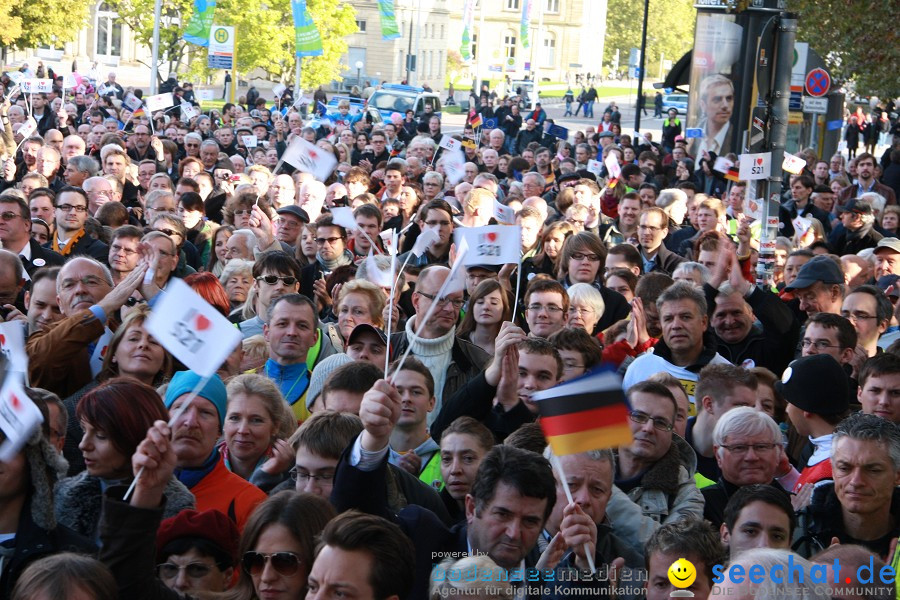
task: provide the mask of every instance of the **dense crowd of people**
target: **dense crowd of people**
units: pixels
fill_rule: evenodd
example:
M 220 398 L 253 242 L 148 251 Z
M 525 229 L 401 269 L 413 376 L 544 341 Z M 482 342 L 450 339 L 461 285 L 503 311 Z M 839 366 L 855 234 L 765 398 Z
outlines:
M 900 262 L 899 139 L 880 158 L 861 152 L 851 160 L 804 149 L 805 169 L 786 180 L 772 286 L 755 284 L 760 242 L 747 185 L 716 170 L 716 153 L 691 157 L 676 113 L 667 118 L 660 141 L 622 135 L 615 104 L 570 142 L 546 134 L 546 110 L 522 111 L 515 100 L 473 94 L 472 114 L 460 134 L 464 167 L 452 169 L 439 114 L 408 112 L 377 123 L 345 99 L 312 116 L 279 99 L 252 98 L 202 113 L 190 85 L 171 84 L 175 107 L 150 114 L 139 90 L 109 80 L 25 95 L 6 74 L 2 79 L 3 176 L 0 185 L 0 317 L 26 330 L 28 396 L 42 412 L 44 422 L 15 456 L 0 463 L 0 598 L 207 598 L 282 599 L 558 598 L 571 595 L 666 598 L 678 588 L 666 572 L 679 557 L 692 562 L 697 577 L 687 588 L 699 598 L 737 592 L 713 583 L 714 566 L 794 563 L 802 570 L 892 564 L 900 525 Z M 621 372 L 633 442 L 621 447 L 556 457 L 548 446 L 532 396 L 601 368 Z M 242 342 L 209 380 L 188 369 L 147 331 L 147 321 L 174 279 L 181 279 L 240 330 Z M 503 223 L 509 208 L 520 231 L 519 263 L 465 265 L 465 289 L 442 293 L 457 255 L 454 231 Z M 334 157 L 337 167 L 323 180 L 280 159 L 298 136 Z M 894 597 L 894 583 L 876 580 L 829 592 L 828 597 Z M 404 269 L 388 286 L 372 269 L 390 269 L 392 251 Z M 331 213 L 334 207 L 350 207 L 356 228 Z M 607 171 L 611 156 L 622 170 L 616 179 Z M 589 115 L 596 99 L 578 98 Z

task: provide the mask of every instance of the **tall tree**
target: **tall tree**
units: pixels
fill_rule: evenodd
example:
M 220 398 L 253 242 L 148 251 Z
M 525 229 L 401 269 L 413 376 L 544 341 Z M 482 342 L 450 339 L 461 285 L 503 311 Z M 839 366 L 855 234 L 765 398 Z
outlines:
M 89 4 L 81 0 L 54 0 L 51 4 L 39 2 L 0 0 L 0 42 L 3 46 L 4 55 L 7 49 L 24 49 L 52 43 L 60 44 L 75 39 L 76 35 L 86 24 Z
M 824 59 L 837 82 L 848 82 L 863 96 L 876 95 L 882 98 L 892 98 L 900 96 L 900 78 L 897 74 L 897 67 L 900 62 L 900 44 L 897 37 L 897 6 L 869 0 L 788 0 L 788 8 L 800 15 L 797 40 L 809 42 L 811 47 Z
M 657 77 L 661 57 L 675 61 L 692 48 L 696 15 L 692 0 L 650 0 L 649 7 L 648 30 L 645 68 L 649 76 Z M 604 46 L 604 66 L 611 66 L 617 49 L 619 50 L 619 69 L 628 68 L 628 61 L 631 48 L 640 48 L 644 5 L 641 0 L 609 0 L 608 5 L 606 29 L 606 38 Z

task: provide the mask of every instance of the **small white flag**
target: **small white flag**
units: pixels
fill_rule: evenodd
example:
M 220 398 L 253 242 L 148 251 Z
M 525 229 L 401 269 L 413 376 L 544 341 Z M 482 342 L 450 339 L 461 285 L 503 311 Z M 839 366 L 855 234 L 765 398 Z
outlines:
M 28 356 L 25 349 L 25 329 L 26 325 L 19 321 L 15 320 L 0 324 L 0 351 L 6 358 L 9 362 L 9 370 L 21 373 L 27 373 L 28 367 Z
M 173 93 L 164 93 L 146 97 L 145 101 L 148 111 L 152 113 L 161 110 L 168 108 L 174 105 Z
M 12 81 L 16 84 L 20 84 L 26 77 L 24 73 L 20 71 L 11 71 L 7 73 L 7 75 L 11 81 Z
M 435 243 L 439 241 L 440 237 L 437 231 L 425 228 L 418 236 L 411 251 L 415 256 L 420 257 L 429 248 Z
M 167 287 L 163 297 L 154 307 L 145 327 L 150 334 L 189 369 L 204 377 L 211 377 L 241 341 L 242 337 L 240 330 L 180 279 L 173 278 Z
M 591 173 L 600 178 L 602 171 L 602 164 L 600 161 L 589 159 L 587 165 L 587 170 Z
M 465 265 L 483 264 L 498 265 L 513 263 L 517 263 L 520 257 L 521 235 L 521 226 L 494 225 L 494 226 L 456 228 L 454 232 L 454 237 L 458 248 L 463 242 L 468 248 Z
M 197 91 L 197 96 L 200 101 L 210 101 L 214 100 L 214 90 L 210 89 L 205 89 Z
M 358 229 L 358 225 L 353 214 L 353 209 L 346 207 L 339 207 L 335 206 L 330 209 L 332 217 L 332 222 L 336 225 L 343 227 L 349 231 L 354 231 Z
M 181 111 L 182 121 L 189 121 L 200 114 L 198 109 L 191 104 L 182 102 L 180 107 Z
M 745 181 L 765 179 L 769 177 L 771 169 L 771 151 L 766 153 L 750 154 L 743 154 L 739 156 L 739 179 Z
M 285 84 L 280 83 L 273 87 L 272 91 L 275 97 L 279 98 L 283 95 L 287 88 Z
M 388 288 L 392 287 L 394 279 L 390 266 L 386 271 L 379 268 L 371 249 L 371 247 L 365 260 L 366 270 L 366 279 L 377 286 L 384 288 Z
M 393 229 L 388 229 L 379 233 L 379 236 L 382 240 L 384 247 L 390 255 L 397 255 L 397 232 Z
M 616 157 L 614 153 L 611 152 L 604 161 L 608 173 L 610 178 L 617 179 L 621 176 L 621 168 Z
M 127 108 L 133 112 L 141 108 L 143 104 L 141 100 L 131 93 L 128 93 L 124 98 L 123 102 Z
M 494 218 L 501 223 L 510 224 L 510 225 L 515 223 L 516 214 L 514 209 L 503 204 L 495 199 L 494 202 Z
M 437 297 L 442 298 L 455 293 L 465 290 L 466 274 L 465 266 L 469 249 L 466 239 L 463 237 L 457 245 L 456 256 L 449 275 L 442 286 L 442 288 Z
M 37 124 L 35 119 L 31 116 L 28 116 L 17 132 L 24 139 L 26 139 L 32 135 L 37 129 Z
M 63 89 L 72 89 L 82 85 L 83 81 L 82 77 L 77 73 L 74 72 L 64 75 L 63 80 Z
M 318 181 L 325 181 L 337 165 L 337 161 L 333 153 L 324 150 L 298 136 L 293 139 L 281 159 L 302 172 L 312 173 Z
M 452 151 L 455 150 L 459 150 L 462 148 L 461 141 L 458 140 L 449 135 L 443 134 L 439 146 L 444 149 Z
M 800 238 L 809 230 L 812 225 L 811 220 L 803 216 L 799 216 L 791 220 L 794 227 L 796 233 Z
M 104 334 L 97 340 L 94 351 L 91 356 L 90 361 L 91 374 L 95 377 L 99 374 L 102 368 L 103 362 L 113 336 L 113 332 L 109 328 L 105 328 Z
M 248 148 L 252 148 L 257 147 L 258 143 L 258 138 L 254 135 L 242 135 L 241 138 L 245 147 Z
M 782 169 L 794 175 L 799 175 L 807 164 L 804 159 L 786 152 L 784 154 L 784 159 L 782 165 Z
M 21 82 L 22 90 L 26 93 L 50 93 L 53 89 L 53 79 L 27 79 Z
M 9 462 L 29 439 L 43 420 L 40 410 L 27 395 L 22 384 L 22 378 L 17 375 L 8 375 L 0 392 L 0 428 L 7 438 L 0 447 L 0 461 Z
M 734 162 L 723 156 L 719 156 L 716 160 L 713 167 L 714 170 L 723 173 L 728 173 L 729 169 L 734 166 Z
M 454 151 L 447 150 L 443 155 L 440 162 L 444 170 L 446 177 L 450 184 L 455 185 L 461 181 L 465 174 L 464 167 L 465 161 L 465 157 L 461 149 Z

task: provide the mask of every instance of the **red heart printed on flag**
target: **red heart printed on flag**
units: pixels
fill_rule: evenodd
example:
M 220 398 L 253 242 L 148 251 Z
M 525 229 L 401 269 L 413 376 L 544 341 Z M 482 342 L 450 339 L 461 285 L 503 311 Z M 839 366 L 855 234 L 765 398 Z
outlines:
M 310 150 L 308 154 L 309 154 L 309 157 L 313 159 L 317 159 L 318 157 L 317 153 L 315 151 L 311 150 Z
M 6 345 L 5 344 L 6 340 L 4 335 L 0 334 L 0 346 Z
M 108 349 L 108 346 L 104 346 L 101 351 L 100 353 L 100 357 L 102 358 L 106 356 L 105 355 Z
M 202 331 L 206 330 L 211 326 L 211 322 L 208 318 L 201 314 L 198 314 L 195 320 L 195 325 L 198 331 Z
M 763 159 L 761 158 L 757 158 L 756 160 L 756 164 L 761 166 L 763 163 Z
M 11 394 L 11 398 L 10 402 L 12 407 L 16 410 L 20 410 L 21 406 L 21 402 L 15 394 Z
M 496 241 L 497 237 L 497 234 L 493 232 L 487 234 L 487 239 L 491 242 L 492 242 Z

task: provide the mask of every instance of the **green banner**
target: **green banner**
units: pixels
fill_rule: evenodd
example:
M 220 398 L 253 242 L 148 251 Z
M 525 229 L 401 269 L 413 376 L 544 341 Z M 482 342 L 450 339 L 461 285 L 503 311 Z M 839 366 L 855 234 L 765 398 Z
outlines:
M 193 14 L 185 29 L 183 37 L 185 41 L 199 46 L 208 47 L 211 27 L 215 16 L 216 0 L 195 0 Z
M 296 48 L 295 57 L 302 57 L 321 56 L 323 52 L 322 39 L 315 23 L 312 19 L 307 8 L 306 0 L 291 0 L 292 9 L 295 28 L 295 46 Z
M 381 24 L 382 36 L 383 40 L 393 40 L 401 37 L 401 33 L 397 24 L 395 12 L 395 7 L 394 0 L 378 0 L 380 18 Z

